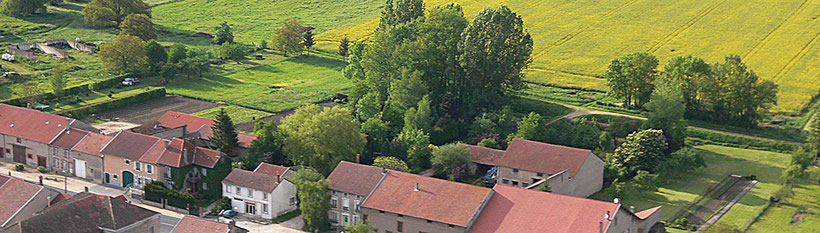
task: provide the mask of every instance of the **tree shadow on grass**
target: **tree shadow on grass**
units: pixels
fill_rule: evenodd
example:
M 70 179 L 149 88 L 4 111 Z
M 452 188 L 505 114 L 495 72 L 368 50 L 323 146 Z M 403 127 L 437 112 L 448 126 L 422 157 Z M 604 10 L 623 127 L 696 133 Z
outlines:
M 322 68 L 331 69 L 341 70 L 347 65 L 346 62 L 336 59 L 321 56 L 309 55 L 301 55 L 303 56 L 290 57 L 284 61 L 298 63 Z

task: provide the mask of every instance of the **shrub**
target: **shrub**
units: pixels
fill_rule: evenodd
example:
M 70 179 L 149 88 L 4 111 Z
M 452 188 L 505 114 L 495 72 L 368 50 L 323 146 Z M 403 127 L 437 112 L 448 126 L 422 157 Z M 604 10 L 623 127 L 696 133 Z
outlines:
M 763 150 L 777 152 L 790 152 L 795 150 L 800 146 L 796 145 L 772 140 L 766 140 L 726 134 L 707 131 L 694 129 L 687 129 L 687 135 L 691 140 L 714 144 L 726 146 L 730 146 L 750 149 Z
M 75 118 L 81 118 L 100 112 L 102 112 L 118 108 L 143 102 L 149 100 L 164 97 L 166 93 L 164 88 L 159 88 L 131 96 L 121 98 L 110 101 L 85 106 L 60 112 L 58 114 Z
M 45 167 L 43 166 L 39 166 L 35 169 L 41 173 L 46 173 L 47 171 Z
M 25 168 L 23 164 L 19 164 L 19 163 L 15 165 L 14 170 L 17 171 L 23 171 Z

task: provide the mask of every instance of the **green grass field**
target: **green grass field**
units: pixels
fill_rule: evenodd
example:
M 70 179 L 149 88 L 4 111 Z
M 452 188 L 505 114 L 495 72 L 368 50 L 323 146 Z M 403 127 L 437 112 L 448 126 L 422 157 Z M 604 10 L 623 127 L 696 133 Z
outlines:
M 749 232 L 810 232 L 814 230 L 820 229 L 820 185 L 810 183 L 804 179 L 804 180 L 794 186 L 794 196 L 790 199 L 784 201 L 779 205 L 773 205 L 750 227 Z M 805 213 L 800 220 L 794 223 L 795 215 L 799 212 Z M 819 170 L 815 166 L 814 170 Z
M 272 115 L 272 114 L 267 112 L 246 108 L 240 106 L 232 105 L 226 105 L 224 106 L 217 107 L 194 113 L 193 115 L 207 118 L 216 119 L 217 114 L 219 113 L 220 109 L 224 109 L 235 125 L 236 124 L 250 122 L 256 119 L 260 119 Z
M 644 209 L 663 204 L 662 220 L 671 221 L 673 215 L 694 201 L 711 186 L 716 184 L 723 178 L 731 174 L 744 175 L 756 175 L 759 183 L 748 193 L 728 212 L 717 222 L 729 224 L 740 227 L 750 224 L 763 210 L 768 202 L 769 197 L 782 186 L 781 173 L 789 163 L 789 155 L 780 153 L 752 150 L 710 145 L 695 147 L 706 159 L 707 166 L 673 180 L 667 184 L 663 184 L 657 192 L 647 193 L 639 191 L 631 187 L 627 188 L 627 194 L 621 200 L 626 205 L 633 205 L 638 209 Z M 817 224 L 818 213 L 815 211 L 808 214 L 805 224 Z M 601 192 L 590 197 L 596 199 L 610 201 L 608 196 Z M 803 186 L 810 193 L 820 187 L 816 184 L 807 184 Z M 752 229 L 766 222 L 760 221 L 752 224 Z M 811 205 L 816 208 L 816 201 Z M 814 192 L 810 195 L 818 196 Z

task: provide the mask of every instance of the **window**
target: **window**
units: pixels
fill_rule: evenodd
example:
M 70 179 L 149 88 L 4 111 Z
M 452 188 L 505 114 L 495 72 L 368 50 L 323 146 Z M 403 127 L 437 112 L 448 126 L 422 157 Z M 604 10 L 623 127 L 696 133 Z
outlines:
M 248 190 L 248 194 L 247 196 L 251 198 L 253 198 L 253 192 L 255 191 L 249 188 Z
M 355 202 L 355 210 L 356 212 L 360 212 L 361 211 L 360 208 L 360 202 L 361 201 L 357 200 Z
M 201 171 L 203 177 L 206 176 L 207 176 L 207 170 L 204 168 L 202 168 Z
M 136 163 L 135 161 L 135 170 L 137 171 L 141 171 L 142 169 L 142 165 L 141 163 L 137 161 Z
M 384 214 L 386 212 L 382 210 L 378 211 L 382 214 Z
M 149 228 L 149 233 L 154 233 L 155 231 L 154 232 L 154 227 L 153 226 Z
M 539 173 L 541 172 L 537 173 L 537 176 L 542 177 L 544 176 L 544 173 Z
M 64 151 L 64 156 L 65 158 L 69 158 L 69 151 L 70 150 L 66 149 Z
M 527 187 L 530 185 L 528 183 L 522 182 L 522 187 Z
M 125 162 L 126 165 L 130 165 L 130 160 L 126 159 Z
M 52 155 L 54 156 L 58 156 L 58 148 L 54 147 L 53 146 Z
M 165 173 L 167 178 L 168 176 L 169 178 L 172 177 L 172 169 L 170 168 L 166 168 Z
M 337 208 L 338 206 L 338 199 L 336 197 L 332 197 L 331 200 L 331 207 L 333 208 Z
M 339 213 L 337 212 L 330 212 L 329 219 L 330 221 L 334 223 L 338 223 L 338 220 L 339 216 L 338 218 Z
M 509 184 L 509 180 L 507 179 L 502 179 L 502 183 L 505 184 Z
M 514 173 L 518 173 L 519 171 L 519 169 L 515 169 L 514 167 L 513 171 Z
M 512 181 L 512 185 L 514 186 L 518 186 L 519 182 L 517 181 Z
M 264 214 L 268 214 L 268 204 L 263 204 L 262 207 L 263 205 L 262 209 L 263 207 L 263 212 Z
M 397 232 L 403 232 L 403 222 L 399 221 L 397 221 Z
M 8 148 L 5 149 L 5 150 L 7 154 L 11 154 L 11 150 Z
M 263 200 L 268 200 L 268 194 L 263 192 L 262 196 L 263 194 L 262 198 L 263 196 Z
M 146 167 L 146 172 L 150 174 L 153 174 L 153 165 L 149 164 L 147 164 Z
M 342 225 L 345 226 L 350 226 L 351 224 L 350 219 L 350 215 L 345 213 L 343 213 L 342 216 Z
M 359 217 L 358 215 L 354 215 L 353 217 L 353 221 L 352 225 L 355 225 L 359 223 L 360 221 L 359 222 Z
M 432 220 L 427 220 L 427 223 L 432 223 Z
M 202 186 L 202 190 L 208 190 L 207 183 L 204 183 L 203 181 Z
M 231 193 L 231 188 L 233 188 L 229 185 L 225 185 L 224 189 L 226 192 L 227 193 Z
M 246 213 L 251 214 L 256 214 L 256 204 L 254 203 L 246 203 Z
M 241 195 L 241 187 L 238 187 L 237 185 L 236 189 L 236 193 L 237 195 Z
M 342 200 L 342 204 L 343 210 L 347 211 L 348 209 L 349 211 L 349 203 L 350 203 L 348 198 L 343 198 Z
M 143 183 L 143 178 L 142 176 L 138 176 L 137 179 L 137 183 L 138 185 L 142 185 Z
M 292 206 L 297 204 L 297 199 L 294 195 L 293 197 L 290 197 L 289 205 L 290 204 Z
M 17 143 L 22 143 L 21 138 L 16 138 Z
M 29 159 L 32 159 L 33 157 L 34 156 L 30 153 L 27 154 L 27 155 Z
M 454 228 L 454 225 L 450 224 L 448 224 L 449 229 L 450 228 Z
M 362 214 L 362 219 L 365 223 L 367 221 L 367 217 L 369 217 L 365 214 L 363 216 Z
M 114 174 L 113 177 L 114 179 L 118 179 L 118 175 Z

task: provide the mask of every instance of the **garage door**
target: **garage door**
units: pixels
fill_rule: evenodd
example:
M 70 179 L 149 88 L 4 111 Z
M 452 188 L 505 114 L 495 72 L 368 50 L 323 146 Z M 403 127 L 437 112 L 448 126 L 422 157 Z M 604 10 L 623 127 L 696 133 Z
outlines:
M 76 160 L 75 158 L 75 173 L 77 177 L 86 178 L 86 162 L 81 160 Z

